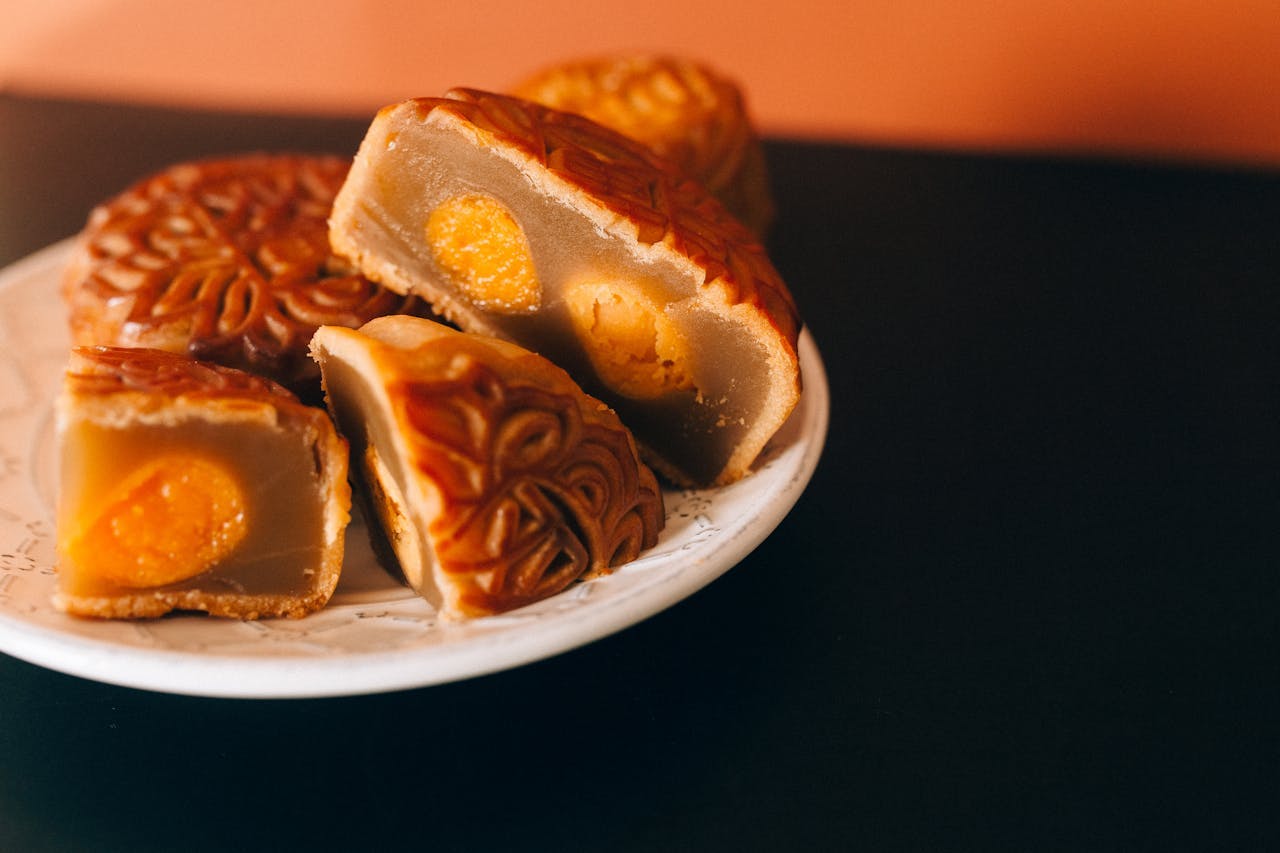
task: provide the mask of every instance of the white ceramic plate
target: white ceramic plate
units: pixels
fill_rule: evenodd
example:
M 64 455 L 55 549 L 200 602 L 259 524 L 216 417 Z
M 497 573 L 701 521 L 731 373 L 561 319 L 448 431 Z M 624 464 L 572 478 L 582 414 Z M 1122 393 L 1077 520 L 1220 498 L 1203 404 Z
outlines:
M 431 685 L 508 668 L 569 650 L 634 624 L 693 593 L 739 562 L 779 524 L 800 496 L 816 466 L 827 430 L 829 401 L 823 366 L 813 341 L 805 332 L 799 344 L 805 387 L 798 410 L 770 444 L 751 476 L 720 489 L 666 492 L 667 520 L 658 545 L 611 575 L 577 585 L 551 599 L 512 612 L 458 624 L 438 621 L 431 607 L 377 567 L 358 516 L 348 531 L 344 572 L 333 599 L 324 610 L 300 620 L 233 621 L 186 614 L 139 622 L 106 622 L 77 619 L 55 611 L 49 603 L 54 586 L 54 453 L 52 403 L 59 386 L 69 344 L 58 282 L 71 245 L 64 240 L 0 272 L 0 651 L 55 670 L 110 683 L 184 694 L 229 697 L 309 697 L 358 694 Z

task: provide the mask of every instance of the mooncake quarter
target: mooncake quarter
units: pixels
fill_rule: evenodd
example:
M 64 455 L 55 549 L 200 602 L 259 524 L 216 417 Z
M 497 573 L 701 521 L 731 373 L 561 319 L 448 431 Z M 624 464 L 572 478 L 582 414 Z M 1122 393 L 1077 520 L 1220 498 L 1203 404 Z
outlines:
M 77 242 L 63 285 L 74 344 L 157 348 L 242 369 L 271 378 L 304 395 L 318 395 L 318 373 L 306 350 L 313 330 L 322 324 L 356 326 L 382 314 L 425 311 L 421 304 L 373 283 L 331 253 L 326 224 L 333 199 L 351 163 L 337 156 L 260 154 L 178 164 L 143 180 L 93 210 Z
M 325 605 L 340 576 L 350 504 L 347 449 L 324 410 L 303 405 L 285 388 L 257 376 L 158 350 L 92 347 L 73 350 L 56 410 L 60 468 L 57 507 L 57 607 L 75 615 L 108 618 L 156 617 L 178 609 L 246 619 L 273 616 L 300 617 Z
M 588 391 L 613 407 L 635 436 L 650 463 L 676 484 L 722 484 L 741 478 L 798 402 L 801 384 L 796 348 L 800 319 L 790 292 L 756 238 L 698 183 L 639 143 L 581 117 L 512 97 L 455 89 L 448 97 L 412 100 L 382 109 L 373 120 L 333 209 L 330 241 L 366 275 L 397 291 L 418 294 L 461 328 L 514 341 L 565 368 Z
M 548 106 L 582 115 L 644 143 L 703 183 L 732 212 L 760 236 L 766 232 L 775 214 L 762 145 L 749 117 L 743 92 L 733 81 L 704 64 L 684 57 L 650 54 L 627 54 L 576 59 L 549 66 L 520 81 L 510 93 Z
M 633 559 L 653 545 L 664 522 L 662 496 L 653 473 L 639 461 L 633 439 L 610 409 L 584 393 L 564 372 L 541 357 L 508 342 L 464 333 L 418 317 L 385 317 L 356 330 L 322 326 L 313 339 L 312 350 L 321 367 L 328 406 L 348 440 L 370 504 L 406 581 L 450 620 L 499 613 L 552 596 L 576 580 L 597 576 Z

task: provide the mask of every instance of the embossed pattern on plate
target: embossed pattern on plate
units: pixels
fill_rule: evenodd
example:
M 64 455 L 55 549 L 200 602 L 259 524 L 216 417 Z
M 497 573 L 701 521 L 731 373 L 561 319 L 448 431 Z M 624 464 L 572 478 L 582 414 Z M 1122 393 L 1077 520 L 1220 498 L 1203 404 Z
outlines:
M 667 524 L 657 545 L 611 575 L 576 585 L 555 597 L 509 613 L 459 623 L 439 622 L 430 606 L 377 567 L 360 517 L 349 527 L 343 577 L 327 609 L 300 620 L 228 621 L 187 614 L 136 623 L 81 620 L 55 611 L 48 602 L 54 587 L 54 499 L 56 470 L 52 406 L 66 360 L 68 339 L 58 283 L 71 246 L 64 240 L 0 272 L 0 651 L 53 669 L 104 682 L 183 694 L 234 697 L 309 697 L 358 694 L 431 685 L 501 670 L 566 651 L 634 624 L 693 593 L 739 562 L 777 526 L 799 497 L 817 465 L 827 430 L 829 402 L 823 366 L 812 338 L 805 332 L 799 349 L 806 387 L 798 409 L 765 451 L 752 476 L 722 489 L 666 491 Z

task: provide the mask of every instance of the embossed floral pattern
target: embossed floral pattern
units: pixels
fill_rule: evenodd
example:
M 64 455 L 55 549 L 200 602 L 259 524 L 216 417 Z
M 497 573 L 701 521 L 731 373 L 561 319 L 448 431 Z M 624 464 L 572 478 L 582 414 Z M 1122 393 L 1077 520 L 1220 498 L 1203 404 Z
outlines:
M 472 615 L 506 610 L 550 596 L 582 577 L 589 577 L 634 559 L 642 550 L 655 544 L 663 522 L 661 493 L 652 472 L 638 462 L 629 436 L 621 426 L 584 418 L 579 397 L 554 393 L 533 385 L 506 381 L 496 370 L 465 354 L 452 361 L 448 375 L 435 381 L 410 380 L 389 392 L 409 429 L 410 453 L 422 476 L 437 489 L 446 508 L 431 525 L 438 563 L 462 588 L 458 607 Z
M 762 148 L 750 123 L 739 88 L 701 64 L 670 56 L 634 54 L 578 60 L 549 67 L 520 82 L 511 92 L 517 96 L 589 118 L 642 142 L 698 180 L 757 234 L 764 233 L 773 217 L 773 206 L 767 185 Z
M 156 347 L 266 375 L 296 390 L 312 387 L 319 376 L 305 349 L 315 328 L 323 324 L 356 327 L 377 316 L 392 313 L 430 313 L 419 299 L 401 296 L 367 280 L 330 252 L 326 218 L 350 163 L 339 157 L 257 155 L 178 165 L 145 180 L 92 212 L 65 285 L 74 343 Z
M 69 387 L 79 394 L 104 394 L 132 390 L 162 393 L 170 397 L 189 395 L 214 396 L 223 399 L 231 397 L 295 399 L 294 395 L 282 386 L 264 378 L 208 362 L 200 362 L 166 351 L 142 348 L 104 347 L 78 347 L 73 349 L 67 376 Z

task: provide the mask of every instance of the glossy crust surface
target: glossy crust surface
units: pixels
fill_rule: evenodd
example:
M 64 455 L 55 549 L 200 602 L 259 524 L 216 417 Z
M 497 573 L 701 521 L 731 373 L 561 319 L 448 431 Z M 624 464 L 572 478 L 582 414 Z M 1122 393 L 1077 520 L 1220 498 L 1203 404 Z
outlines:
M 313 340 L 313 353 L 321 365 L 329 404 L 360 465 L 373 506 L 409 584 L 439 608 L 443 618 L 470 618 L 509 610 L 553 595 L 579 579 L 595 576 L 630 561 L 656 543 L 664 518 L 661 492 L 653 473 L 639 461 L 633 439 L 610 409 L 582 392 L 566 373 L 539 356 L 507 342 L 461 333 L 430 321 L 404 316 L 374 320 L 360 331 L 322 327 Z
M 551 107 L 581 115 L 642 142 L 698 180 L 758 235 L 766 234 L 775 212 L 768 184 L 763 150 L 748 114 L 742 91 L 735 83 L 703 64 L 683 57 L 649 54 L 625 54 L 575 59 L 544 68 L 513 86 L 511 94 Z
M 382 109 L 375 118 L 334 207 L 330 234 L 335 250 L 354 261 L 365 274 L 397 290 L 419 293 L 461 328 L 530 343 L 496 322 L 494 316 L 433 276 L 394 257 L 376 235 L 380 228 L 407 245 L 402 255 L 427 252 L 414 243 L 419 226 L 411 222 L 380 222 L 379 199 L 395 171 L 386 164 L 402 150 L 416 148 L 412 158 L 430 158 L 428 133 L 448 135 L 513 164 L 533 192 L 579 213 L 600 243 L 617 243 L 639 264 L 693 289 L 691 308 L 738 332 L 735 345 L 761 352 L 759 382 L 767 387 L 761 403 L 752 405 L 745 431 L 726 455 L 716 451 L 707 471 L 679 462 L 670 442 L 687 440 L 685 435 L 715 430 L 678 423 L 643 429 L 626 415 L 651 464 L 676 483 L 699 485 L 730 482 L 742 476 L 794 407 L 800 392 L 800 372 L 795 349 L 801 322 L 792 296 L 755 236 L 697 182 L 641 144 L 582 117 L 512 97 L 459 88 L 446 97 L 416 99 Z M 621 412 L 628 403 L 592 380 L 587 371 L 556 358 L 585 385 Z M 714 400 L 699 395 L 699 405 L 720 405 L 719 393 Z
M 157 348 L 262 374 L 304 395 L 314 392 L 319 377 L 305 350 L 314 329 L 323 324 L 357 326 L 384 313 L 425 312 L 424 306 L 373 283 L 330 252 L 326 222 L 335 195 L 348 172 L 349 160 L 334 156 L 257 154 L 176 165 L 145 179 L 93 210 L 79 240 L 63 284 L 74 344 Z
M 140 424 L 182 430 L 195 423 L 249 425 L 289 434 L 309 449 L 314 461 L 314 485 L 323 503 L 321 558 L 308 574 L 307 589 L 300 594 L 242 594 L 225 587 L 182 589 L 142 589 L 98 596 L 72 595 L 60 590 L 53 601 L 58 608 L 77 615 L 104 618 L 158 617 L 174 610 L 204 611 L 212 615 L 251 619 L 270 616 L 301 617 L 324 606 L 334 592 L 341 570 L 350 506 L 347 446 L 323 410 L 302 404 L 291 392 L 274 382 L 230 368 L 199 362 L 161 350 L 107 347 L 76 347 L 72 351 L 56 413 L 60 435 L 82 422 L 121 431 Z
M 314 409 L 301 405 L 293 394 L 280 384 L 260 376 L 210 362 L 203 362 L 160 350 L 103 346 L 75 346 L 71 351 L 64 383 L 64 391 L 81 405 L 93 405 L 98 402 L 114 407 L 121 404 L 119 394 L 136 393 L 144 411 L 187 401 L 206 400 L 211 412 L 257 403 L 279 407 L 311 417 Z M 121 417 L 133 417 L 134 411 L 120 408 Z

